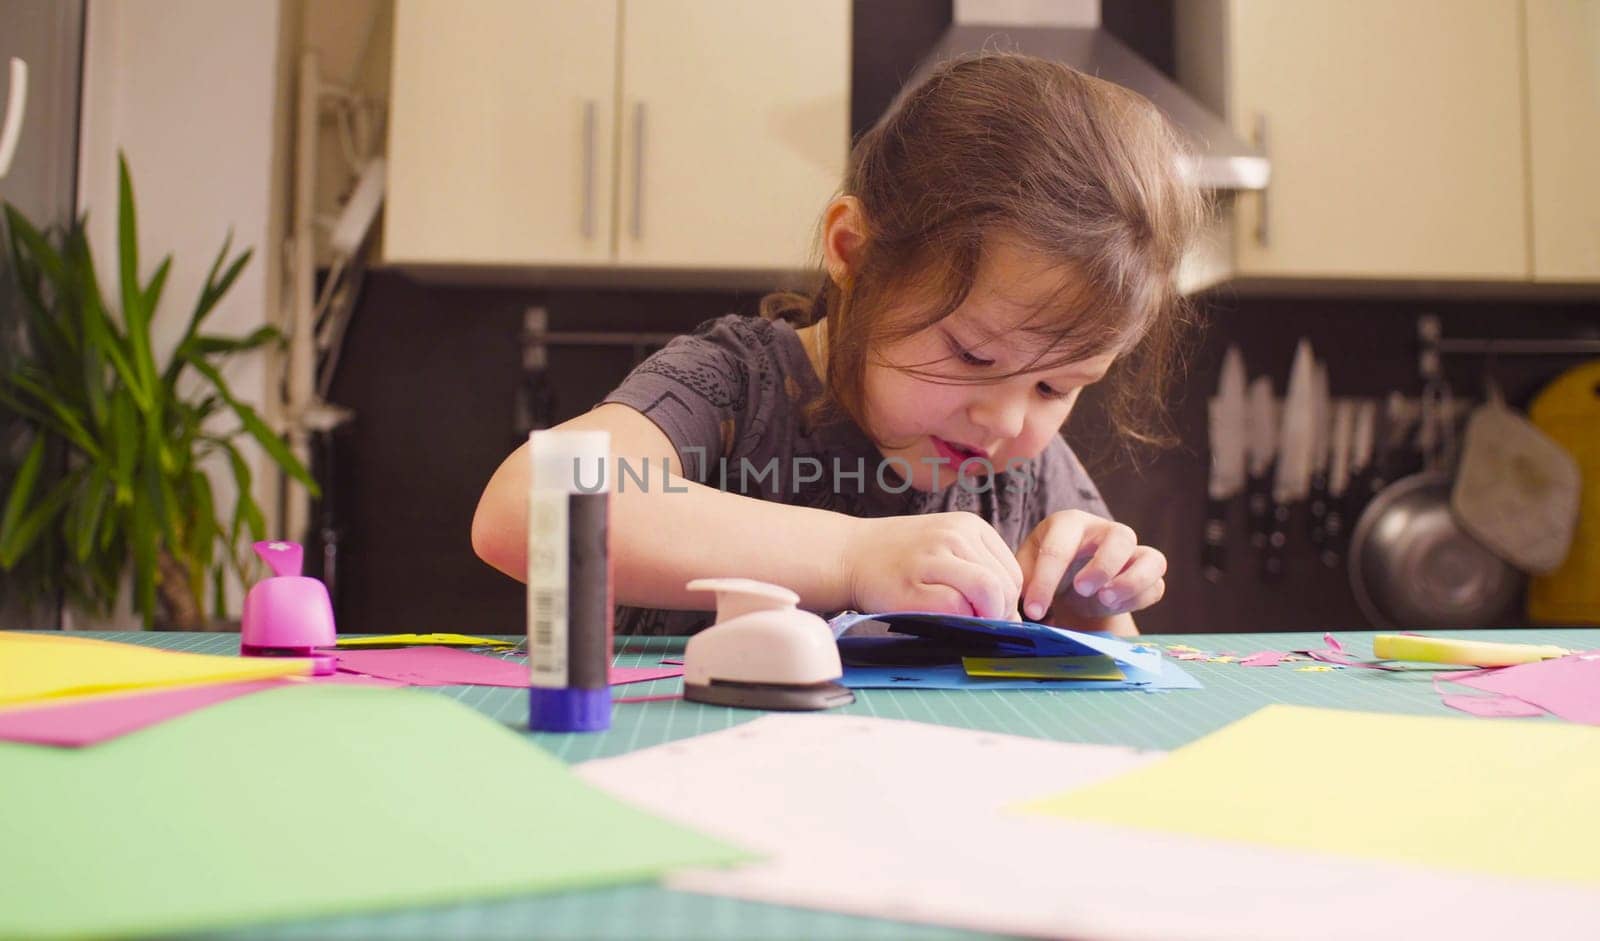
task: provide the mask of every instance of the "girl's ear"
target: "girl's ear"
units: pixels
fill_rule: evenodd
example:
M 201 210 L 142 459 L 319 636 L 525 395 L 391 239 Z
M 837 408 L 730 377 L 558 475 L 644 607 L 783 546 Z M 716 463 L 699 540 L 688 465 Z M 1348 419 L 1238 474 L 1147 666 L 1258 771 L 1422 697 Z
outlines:
M 859 199 L 853 196 L 840 196 L 833 199 L 825 210 L 822 227 L 822 242 L 826 269 L 833 283 L 841 288 L 857 268 L 860 252 L 866 241 L 865 221 Z

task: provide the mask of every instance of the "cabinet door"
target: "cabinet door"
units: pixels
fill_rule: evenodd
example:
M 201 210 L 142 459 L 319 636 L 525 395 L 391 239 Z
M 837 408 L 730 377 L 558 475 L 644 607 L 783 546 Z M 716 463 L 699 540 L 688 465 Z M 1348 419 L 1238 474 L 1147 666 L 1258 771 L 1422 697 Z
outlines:
M 785 3 L 738 0 L 627 0 L 623 9 L 617 260 L 638 267 L 738 269 L 797 269 L 806 265 L 819 216 L 840 182 L 849 143 L 850 10 L 848 0 L 813 0 Z
M 1533 234 L 1533 275 L 1539 281 L 1600 281 L 1600 0 L 1526 0 L 1529 120 Z
M 1522 93 L 1522 52 L 1518 0 L 1235 0 L 1228 7 L 1230 118 L 1237 131 L 1249 137 L 1261 117 L 1273 176 L 1265 195 L 1265 243 L 1256 237 L 1263 197 L 1252 193 L 1239 197 L 1235 223 L 1239 274 L 1294 277 L 1519 280 L 1529 277 Z
M 389 174 L 385 226 L 385 259 L 391 263 L 556 264 L 605 263 L 610 257 L 617 3 L 561 0 L 397 0 L 389 134 Z

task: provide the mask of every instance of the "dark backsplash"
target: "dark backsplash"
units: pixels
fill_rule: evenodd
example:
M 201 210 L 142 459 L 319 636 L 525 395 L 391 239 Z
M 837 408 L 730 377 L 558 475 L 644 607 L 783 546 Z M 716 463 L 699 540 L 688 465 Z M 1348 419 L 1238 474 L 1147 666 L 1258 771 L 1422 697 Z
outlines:
M 758 294 L 625 291 L 519 291 L 437 286 L 383 270 L 371 275 L 331 395 L 358 417 L 335 437 L 331 500 L 341 532 L 334 589 L 343 631 L 425 631 L 520 633 L 525 616 L 522 587 L 477 561 L 469 545 L 470 522 L 480 490 L 500 461 L 520 442 L 515 405 L 521 374 L 520 336 L 524 309 L 537 305 L 549 310 L 550 329 L 681 332 L 712 316 L 755 311 Z M 1600 306 L 1406 301 L 1223 299 L 1206 304 L 1209 325 L 1192 350 L 1190 371 L 1170 407 L 1183 446 L 1149 457 L 1135 470 L 1113 445 L 1092 389 L 1067 430 L 1067 438 L 1085 456 L 1114 513 L 1170 559 L 1167 600 L 1138 618 L 1145 631 L 1171 633 L 1364 627 L 1341 569 L 1324 569 L 1304 538 L 1290 538 L 1287 576 L 1272 585 L 1259 581 L 1254 558 L 1236 535 L 1227 579 L 1215 586 L 1200 577 L 1198 561 L 1206 470 L 1204 400 L 1215 389 L 1222 349 L 1238 342 L 1251 375 L 1269 373 L 1281 395 L 1296 339 L 1305 335 L 1328 364 L 1333 394 L 1381 397 L 1393 390 L 1417 394 L 1415 321 L 1421 313 L 1440 313 L 1447 337 L 1571 335 L 1600 327 Z M 556 422 L 584 412 L 632 368 L 637 354 L 630 347 L 555 347 L 548 366 Z M 1493 367 L 1512 404 L 1521 405 L 1571 359 L 1503 358 Z M 1458 394 L 1477 396 L 1486 366 L 1481 360 L 1451 358 L 1447 376 Z M 1242 512 L 1235 512 L 1234 533 L 1242 531 Z

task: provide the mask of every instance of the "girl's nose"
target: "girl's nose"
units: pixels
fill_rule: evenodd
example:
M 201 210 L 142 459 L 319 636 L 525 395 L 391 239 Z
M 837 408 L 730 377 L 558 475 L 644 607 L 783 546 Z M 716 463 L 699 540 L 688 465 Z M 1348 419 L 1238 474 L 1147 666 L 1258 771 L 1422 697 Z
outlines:
M 1026 398 L 1011 391 L 996 389 L 976 402 L 969 411 L 969 416 L 976 425 L 992 436 L 1008 439 L 1018 438 L 1024 427 L 1027 408 Z

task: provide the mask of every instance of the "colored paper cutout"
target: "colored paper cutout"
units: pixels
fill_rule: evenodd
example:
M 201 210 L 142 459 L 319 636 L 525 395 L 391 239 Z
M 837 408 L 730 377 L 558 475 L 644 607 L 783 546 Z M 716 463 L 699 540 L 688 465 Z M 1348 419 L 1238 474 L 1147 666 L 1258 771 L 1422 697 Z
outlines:
M 290 682 L 281 678 L 233 683 L 209 684 L 60 699 L 0 711 L 0 740 L 65 747 L 83 747 L 118 737 L 198 709 L 251 693 L 282 686 Z
M 1079 657 L 1044 657 L 1008 658 L 963 657 L 962 664 L 967 676 L 985 678 L 1041 679 L 1061 681 L 1096 680 L 1119 681 L 1127 678 L 1110 657 L 1096 655 Z
M 480 685 L 519 688 L 528 687 L 529 677 L 527 663 L 445 647 L 403 647 L 405 648 L 340 650 L 337 655 L 340 669 L 417 686 L 460 685 Z M 611 666 L 609 672 L 610 685 L 615 685 L 682 676 L 684 667 L 627 667 Z
M 1449 707 L 1483 718 L 1507 718 L 1540 717 L 1548 715 L 1543 709 L 1511 696 L 1481 696 L 1455 694 L 1442 696 L 1442 703 Z
M 517 642 L 498 639 L 451 633 L 408 633 L 385 635 L 347 635 L 338 639 L 337 648 L 349 648 L 416 646 L 463 646 L 490 647 L 511 649 L 520 646 Z
M 184 653 L 94 639 L 50 634 L 0 633 L 0 706 L 44 701 L 55 698 L 208 683 L 237 682 L 311 673 L 310 659 L 249 658 Z
M 1277 651 L 1263 651 L 1240 660 L 1239 664 L 1244 667 L 1276 667 L 1290 656 L 1287 652 Z
M 842 683 L 850 688 L 1025 689 L 1044 687 L 1062 688 L 1060 680 L 969 676 L 961 661 L 967 656 L 995 658 L 1104 656 L 1110 658 L 1125 677 L 1121 680 L 1079 680 L 1072 683 L 1071 689 L 1173 689 L 1200 688 L 1200 684 L 1150 644 L 1136 644 L 1106 635 L 1071 631 L 1040 624 L 922 612 L 894 612 L 870 615 L 849 613 L 830 619 L 845 669 Z M 859 626 L 863 633 L 849 633 Z
M 1515 697 L 1568 721 L 1600 726 L 1600 653 L 1588 653 L 1490 670 L 1466 671 L 1462 674 L 1444 675 L 1441 679 L 1485 691 Z
M 746 856 L 729 846 L 621 803 L 584 784 L 560 762 L 505 726 L 445 696 L 328 685 L 293 684 L 237 698 L 95 748 L 68 751 L 0 742 L 0 781 L 6 782 L 5 842 L 26 852 L 0 852 L 0 937 L 163 936 L 264 922 L 642 881 L 685 865 L 724 865 Z M 486 781 L 524 796 L 513 813 L 485 813 L 480 796 Z
M 1448 718 L 1378 714 L 1272 705 L 1170 754 L 1165 760 L 1109 781 L 1023 805 L 1020 809 L 1037 814 L 1501 876 L 1600 884 L 1600 815 L 1583 811 L 1600 791 L 1600 731 L 1555 723 L 1470 723 Z

